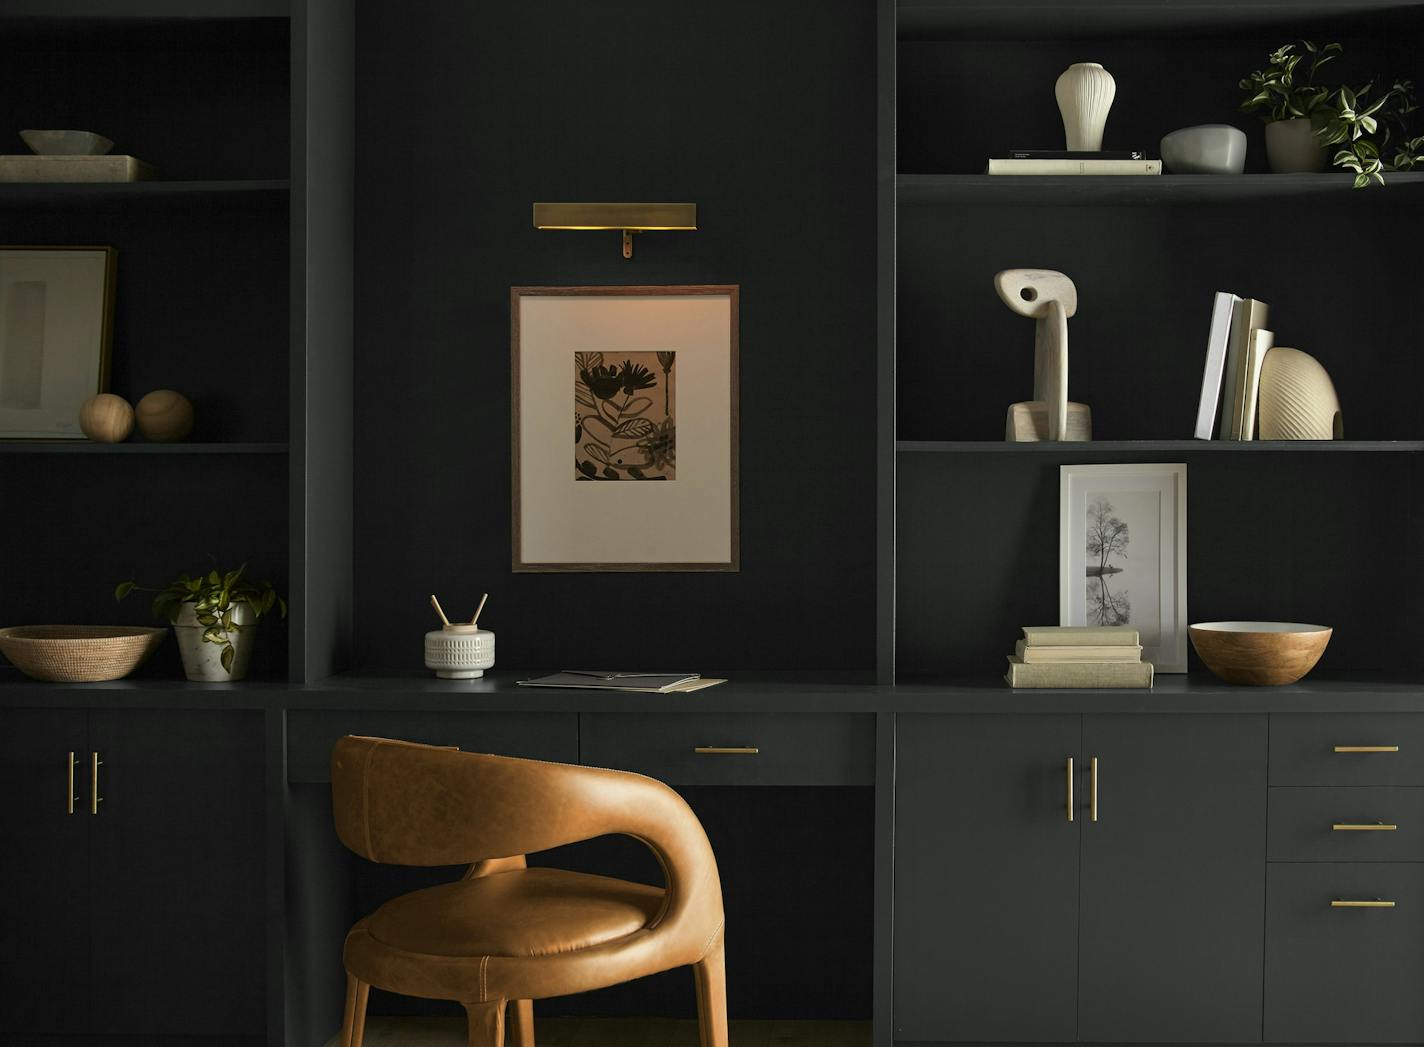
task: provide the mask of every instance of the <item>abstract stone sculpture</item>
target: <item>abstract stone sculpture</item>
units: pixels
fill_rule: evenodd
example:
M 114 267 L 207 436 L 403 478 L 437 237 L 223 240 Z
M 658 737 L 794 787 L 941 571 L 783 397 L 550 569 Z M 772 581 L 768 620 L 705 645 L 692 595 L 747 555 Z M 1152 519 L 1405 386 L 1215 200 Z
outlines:
M 1068 356 L 1067 319 L 1076 313 L 1077 299 L 1075 286 L 1070 278 L 1058 271 L 1033 269 L 1016 269 L 999 272 L 993 281 L 998 295 L 1015 313 L 1035 319 L 1034 382 L 1032 400 L 1009 405 L 1005 439 L 1011 442 L 1056 441 L 1086 441 L 1091 439 L 1091 413 L 1087 405 L 1067 401 Z

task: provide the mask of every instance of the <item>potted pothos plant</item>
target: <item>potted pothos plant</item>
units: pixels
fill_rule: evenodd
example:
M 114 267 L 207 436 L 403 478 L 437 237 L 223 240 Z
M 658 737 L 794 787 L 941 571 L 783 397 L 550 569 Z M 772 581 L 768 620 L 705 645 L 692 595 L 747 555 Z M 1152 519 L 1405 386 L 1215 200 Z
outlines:
M 207 682 L 239 681 L 246 676 L 256 636 L 256 624 L 262 616 L 277 608 L 284 619 L 288 608 L 270 581 L 254 582 L 245 577 L 246 563 L 233 570 L 189 576 L 185 573 L 161 589 L 146 588 L 129 579 L 115 587 L 115 600 L 122 600 L 134 591 L 154 592 L 152 607 L 155 616 L 169 621 L 173 625 L 188 680 Z
M 1331 89 L 1315 82 L 1320 68 L 1340 55 L 1343 49 L 1337 42 L 1319 46 L 1310 41 L 1301 41 L 1299 50 L 1295 44 L 1285 44 L 1270 54 L 1266 68 L 1254 71 L 1238 84 L 1248 95 L 1239 107 L 1242 112 L 1257 114 L 1265 123 L 1267 162 L 1274 173 L 1319 172 L 1325 165 L 1325 145 L 1316 137 L 1317 114 L 1330 100 Z

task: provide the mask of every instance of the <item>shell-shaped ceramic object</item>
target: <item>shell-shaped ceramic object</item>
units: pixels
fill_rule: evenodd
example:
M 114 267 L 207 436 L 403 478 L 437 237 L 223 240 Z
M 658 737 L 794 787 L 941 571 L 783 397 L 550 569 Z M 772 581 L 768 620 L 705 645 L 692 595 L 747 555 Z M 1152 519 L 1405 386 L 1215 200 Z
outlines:
M 1263 360 L 1259 387 L 1258 434 L 1261 440 L 1327 440 L 1343 438 L 1342 415 L 1339 400 L 1329 374 L 1317 360 L 1308 354 L 1292 348 L 1274 347 L 1266 354 Z
M 1106 119 L 1115 97 L 1116 87 L 1114 77 L 1099 63 L 1075 63 L 1062 73 L 1056 82 L 1055 93 L 1062 117 L 1066 136 L 1066 149 L 1076 151 L 1101 151 Z
M 465 624 L 453 624 L 442 629 L 425 633 L 424 658 L 426 667 L 434 671 L 437 677 L 445 679 L 472 679 L 482 677 L 484 671 L 494 666 L 495 638 L 494 632 Z

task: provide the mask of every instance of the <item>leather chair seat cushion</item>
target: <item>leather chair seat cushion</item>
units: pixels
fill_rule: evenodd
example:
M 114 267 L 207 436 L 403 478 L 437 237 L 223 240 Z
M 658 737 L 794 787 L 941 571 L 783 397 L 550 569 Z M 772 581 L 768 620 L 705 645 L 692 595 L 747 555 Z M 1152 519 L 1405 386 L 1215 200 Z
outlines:
M 416 891 L 388 901 L 363 922 L 374 941 L 404 953 L 446 957 L 519 957 L 548 956 L 580 950 L 623 938 L 645 928 L 659 914 L 665 898 L 662 889 L 605 877 L 554 869 L 535 868 L 505 872 Z

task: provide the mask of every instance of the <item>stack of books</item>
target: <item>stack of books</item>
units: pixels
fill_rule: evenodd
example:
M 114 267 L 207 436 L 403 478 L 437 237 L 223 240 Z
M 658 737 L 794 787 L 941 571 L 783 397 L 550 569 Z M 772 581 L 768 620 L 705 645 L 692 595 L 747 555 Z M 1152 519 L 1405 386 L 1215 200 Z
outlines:
M 1265 303 L 1228 292 L 1216 292 L 1210 326 L 1203 380 L 1194 434 L 1197 439 L 1211 439 L 1215 430 L 1219 439 L 1250 440 L 1255 439 L 1261 370 L 1265 355 L 1274 346 L 1274 333 L 1266 328 L 1269 308 Z
M 1145 152 L 1138 150 L 1088 152 L 1060 150 L 1037 150 L 1011 149 L 1007 156 L 990 158 L 986 173 L 992 175 L 1028 175 L 1051 176 L 1074 175 L 1161 175 L 1161 160 L 1148 159 Z
M 1009 656 L 1005 681 L 1013 688 L 1151 688 L 1153 680 L 1153 664 L 1142 661 L 1138 630 L 1130 627 L 1054 627 L 1023 627 L 1024 639 L 1017 642 L 1016 654 Z

